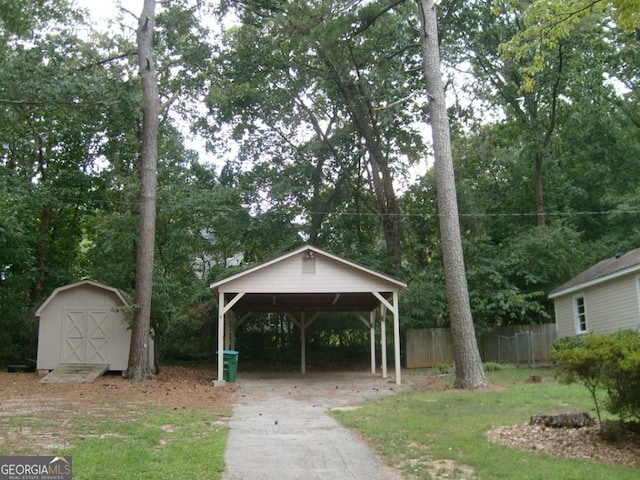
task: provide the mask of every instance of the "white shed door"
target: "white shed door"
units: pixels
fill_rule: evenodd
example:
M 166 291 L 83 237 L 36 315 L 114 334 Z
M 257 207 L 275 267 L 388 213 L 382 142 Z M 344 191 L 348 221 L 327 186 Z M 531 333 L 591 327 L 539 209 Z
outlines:
M 63 315 L 63 332 L 60 364 L 109 364 L 108 351 L 108 328 L 110 316 L 110 309 L 65 309 Z

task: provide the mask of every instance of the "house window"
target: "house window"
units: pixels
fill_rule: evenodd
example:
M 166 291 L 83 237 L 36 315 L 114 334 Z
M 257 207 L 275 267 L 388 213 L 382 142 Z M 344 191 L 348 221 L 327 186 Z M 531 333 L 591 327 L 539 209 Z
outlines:
M 576 329 L 577 333 L 583 333 L 587 332 L 587 317 L 586 310 L 585 301 L 584 297 L 580 296 L 575 298 L 575 305 L 576 325 Z

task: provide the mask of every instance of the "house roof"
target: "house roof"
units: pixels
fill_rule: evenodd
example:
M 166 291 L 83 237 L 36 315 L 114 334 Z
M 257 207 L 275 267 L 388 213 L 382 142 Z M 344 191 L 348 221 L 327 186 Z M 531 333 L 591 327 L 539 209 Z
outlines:
M 603 260 L 591 267 L 555 289 L 549 294 L 549 298 L 554 298 L 613 279 L 633 272 L 640 271 L 640 248 Z
M 264 311 L 269 312 L 310 310 L 315 311 L 366 311 L 374 309 L 380 302 L 372 292 L 376 292 L 388 298 L 395 292 L 403 290 L 407 285 L 399 280 L 310 245 L 306 245 L 259 265 L 211 284 L 210 288 L 216 293 L 224 293 L 226 298 L 231 298 L 239 292 L 245 295 L 233 306 L 236 311 Z M 322 271 L 315 275 L 305 275 L 300 272 L 297 258 L 315 258 Z
M 90 280 L 83 280 L 81 281 L 56 288 L 36 311 L 35 316 L 39 317 L 51 302 L 59 293 L 82 286 L 90 286 L 112 292 L 117 296 L 124 306 L 128 306 L 129 304 L 123 292 L 116 288 Z

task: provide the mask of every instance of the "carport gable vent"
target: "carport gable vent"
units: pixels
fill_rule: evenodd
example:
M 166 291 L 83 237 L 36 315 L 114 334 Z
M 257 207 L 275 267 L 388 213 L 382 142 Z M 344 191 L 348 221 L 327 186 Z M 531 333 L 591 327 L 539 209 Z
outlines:
M 313 250 L 309 250 L 302 256 L 302 274 L 316 274 L 316 269 L 315 256 Z

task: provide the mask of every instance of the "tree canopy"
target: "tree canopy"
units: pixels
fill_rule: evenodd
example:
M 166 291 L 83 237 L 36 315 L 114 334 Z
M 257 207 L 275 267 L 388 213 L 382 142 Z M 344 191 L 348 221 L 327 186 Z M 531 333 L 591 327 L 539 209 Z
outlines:
M 160 104 L 157 146 L 157 193 L 150 320 L 162 355 L 174 359 L 211 358 L 215 300 L 207 285 L 239 268 L 265 261 L 305 241 L 405 280 L 410 286 L 401 296 L 402 329 L 450 325 L 444 269 L 451 256 L 441 243 L 443 207 L 438 203 L 429 100 L 423 77 L 418 2 L 329 0 L 320 2 L 251 0 L 216 4 L 202 0 L 159 1 L 152 44 Z M 640 140 L 639 3 L 626 0 L 444 0 L 438 4 L 438 30 L 461 238 L 473 323 L 480 332 L 497 325 L 547 322 L 553 318 L 547 292 L 596 261 L 640 245 Z M 0 6 L 0 325 L 7 339 L 0 343 L 0 364 L 34 355 L 36 336 L 35 308 L 58 286 L 87 277 L 134 293 L 139 204 L 144 101 L 136 55 L 135 17 L 127 12 L 108 30 L 97 27 L 68 0 L 2 2 Z M 201 139 L 202 147 L 190 147 L 194 135 Z M 337 338 L 318 331 L 318 338 Z

